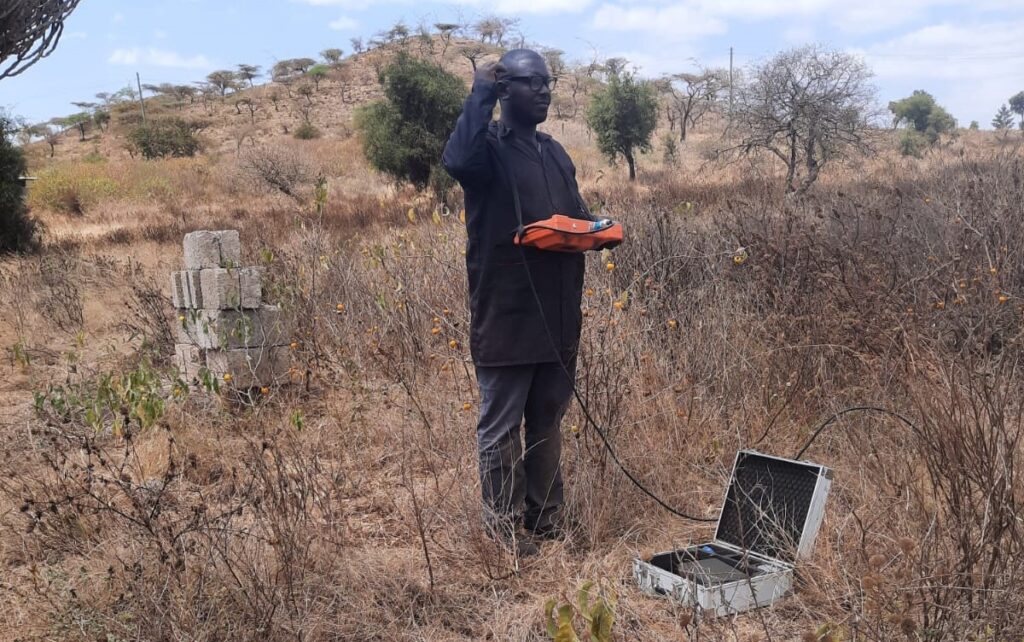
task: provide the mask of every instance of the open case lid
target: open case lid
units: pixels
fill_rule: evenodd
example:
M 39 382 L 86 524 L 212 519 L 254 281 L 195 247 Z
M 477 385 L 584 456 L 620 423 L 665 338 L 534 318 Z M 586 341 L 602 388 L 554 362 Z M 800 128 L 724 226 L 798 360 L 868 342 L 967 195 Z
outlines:
M 824 504 L 832 478 L 831 470 L 816 464 L 779 458 L 748 450 L 737 452 L 730 483 L 716 529 L 715 539 L 769 558 L 791 563 L 809 556 L 823 515 Z

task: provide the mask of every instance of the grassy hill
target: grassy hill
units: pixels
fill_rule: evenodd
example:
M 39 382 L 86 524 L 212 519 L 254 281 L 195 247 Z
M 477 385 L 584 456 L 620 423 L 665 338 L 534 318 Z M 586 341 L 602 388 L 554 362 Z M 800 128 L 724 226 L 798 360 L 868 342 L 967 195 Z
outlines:
M 0 261 L 0 448 L 0 640 L 546 640 L 545 603 L 571 603 L 586 580 L 614 599 L 615 640 L 1012 640 L 1024 629 L 1022 482 L 1024 294 L 1024 162 L 1019 144 L 969 132 L 918 159 L 899 156 L 891 139 L 875 155 L 834 166 L 802 199 L 785 196 L 772 159 L 711 162 L 724 123 L 711 119 L 693 131 L 674 162 L 657 150 L 641 159 L 637 183 L 603 160 L 578 117 L 546 124 L 573 156 L 586 200 L 625 225 L 628 240 L 608 257 L 588 256 L 579 388 L 627 467 L 665 501 L 690 513 L 714 517 L 737 449 L 795 456 L 821 422 L 848 405 L 875 405 L 902 412 L 912 427 L 878 414 L 844 414 L 804 455 L 834 469 L 834 484 L 813 558 L 801 567 L 796 594 L 775 606 L 734 618 L 698 619 L 687 605 L 641 595 L 628 575 L 631 558 L 707 540 L 711 527 L 670 517 L 630 486 L 576 406 L 563 421 L 563 462 L 569 510 L 579 525 L 568 541 L 546 544 L 539 558 L 521 561 L 489 540 L 481 527 L 474 429 L 479 405 L 468 348 L 463 226 L 457 190 L 447 204 L 384 179 L 366 165 L 350 125 L 354 107 L 379 95 L 374 69 L 394 48 L 348 58 L 309 100 L 319 139 L 295 140 L 302 101 L 268 96 L 286 89 L 273 82 L 202 106 L 147 103 L 149 114 L 207 119 L 205 151 L 195 157 L 144 161 L 124 151 L 125 122 L 78 142 L 69 134 L 49 160 L 45 144 L 32 146 L 34 213 L 46 227 L 42 252 Z M 181 382 L 172 362 L 175 323 L 167 277 L 182 266 L 182 235 L 196 229 L 239 229 L 244 263 L 265 268 L 265 300 L 280 305 L 294 325 L 280 381 L 248 396 L 213 395 L 201 384 Z M 312 190 L 317 175 L 327 177 L 327 202 L 317 209 Z M 442 62 L 469 80 L 470 65 L 451 51 Z M 245 97 L 263 100 L 254 120 L 233 102 Z

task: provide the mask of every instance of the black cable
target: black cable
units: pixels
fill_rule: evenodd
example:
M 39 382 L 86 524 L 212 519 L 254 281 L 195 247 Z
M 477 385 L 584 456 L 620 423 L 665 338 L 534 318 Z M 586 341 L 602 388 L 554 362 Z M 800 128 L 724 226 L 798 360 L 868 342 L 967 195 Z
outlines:
M 667 511 L 681 518 L 697 522 L 717 522 L 717 518 L 706 518 L 693 516 L 676 509 L 671 506 L 649 489 L 630 472 L 619 458 L 605 432 L 592 417 L 588 407 L 582 398 L 575 383 L 575 378 L 563 360 L 548 326 L 543 311 L 543 305 L 534 284 L 525 255 L 525 251 L 520 245 L 522 262 L 530 288 L 541 315 L 541 319 L 553 350 L 564 373 L 572 385 L 573 394 L 581 409 L 588 423 L 594 428 L 613 461 L 620 470 L 635 487 Z
M 827 427 L 846 414 L 857 411 L 874 411 L 894 417 L 898 419 L 914 431 L 918 431 L 916 427 L 909 419 L 897 412 L 884 408 L 873 406 L 855 406 L 846 408 L 835 413 L 824 422 L 818 426 L 807 442 L 792 459 L 799 460 L 814 441 Z
M 696 522 L 717 522 L 717 518 L 706 518 L 693 516 L 672 507 L 650 490 L 629 471 L 619 458 L 605 432 L 592 417 L 588 408 L 575 384 L 575 378 L 564 361 L 548 325 L 544 312 L 543 305 L 535 286 L 526 257 L 525 247 L 519 245 L 521 260 L 531 292 L 537 305 L 545 331 L 558 363 L 571 384 L 574 396 L 581 408 L 588 423 L 594 428 L 613 461 L 620 470 L 635 487 L 667 511 L 681 518 Z M 499 151 L 499 160 L 504 167 L 510 183 L 520 230 L 522 230 L 521 206 L 515 176 L 504 162 Z M 499 150 L 504 150 L 504 141 L 499 141 Z

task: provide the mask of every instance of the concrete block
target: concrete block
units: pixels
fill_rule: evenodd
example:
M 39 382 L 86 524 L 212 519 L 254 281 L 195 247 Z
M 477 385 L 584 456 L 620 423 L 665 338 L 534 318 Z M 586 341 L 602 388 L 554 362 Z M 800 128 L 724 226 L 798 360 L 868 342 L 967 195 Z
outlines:
M 287 347 L 273 346 L 271 347 L 247 348 L 209 351 L 206 355 L 206 365 L 212 375 L 223 383 L 225 374 L 231 374 L 230 387 L 242 389 L 258 386 L 266 386 L 286 380 L 290 358 Z
M 240 304 L 243 309 L 254 309 L 259 308 L 262 302 L 262 268 L 256 267 L 246 267 L 239 270 L 240 286 Z
M 190 381 L 198 377 L 198 373 L 201 368 L 205 366 L 204 351 L 197 346 L 186 343 L 184 344 L 180 343 L 175 345 L 175 364 L 179 371 L 179 375 L 186 381 Z
M 199 271 L 199 276 L 202 307 L 211 310 L 219 310 L 236 309 L 241 307 L 240 277 L 240 270 L 232 268 L 207 268 Z
M 226 267 L 239 267 L 241 262 L 240 240 L 237 230 L 228 230 L 224 231 L 196 231 L 185 235 L 183 244 L 185 264 L 186 269 L 191 270 Z
M 227 349 L 278 346 L 290 343 L 292 333 L 290 321 L 277 306 L 263 306 L 255 310 L 212 310 L 208 309 L 188 310 L 184 312 L 186 319 L 184 323 L 176 324 L 176 341 L 180 343 L 191 343 L 205 349 Z
M 189 295 L 186 283 L 182 272 L 171 272 L 171 291 L 173 307 L 179 309 L 190 307 L 189 300 Z
M 182 277 L 187 290 L 188 303 L 185 307 L 196 309 L 202 309 L 204 304 L 200 279 L 200 270 L 185 270 Z

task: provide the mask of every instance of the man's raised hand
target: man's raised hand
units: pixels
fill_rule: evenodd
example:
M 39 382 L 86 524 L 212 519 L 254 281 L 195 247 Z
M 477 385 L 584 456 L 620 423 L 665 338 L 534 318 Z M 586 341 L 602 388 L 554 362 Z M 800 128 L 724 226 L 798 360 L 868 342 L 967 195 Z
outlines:
M 475 74 L 475 80 L 480 80 L 490 82 L 495 82 L 506 73 L 507 69 L 501 62 L 493 62 L 482 65 L 478 68 Z

